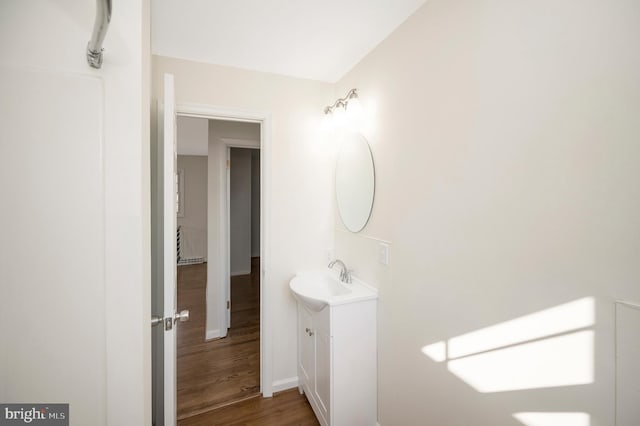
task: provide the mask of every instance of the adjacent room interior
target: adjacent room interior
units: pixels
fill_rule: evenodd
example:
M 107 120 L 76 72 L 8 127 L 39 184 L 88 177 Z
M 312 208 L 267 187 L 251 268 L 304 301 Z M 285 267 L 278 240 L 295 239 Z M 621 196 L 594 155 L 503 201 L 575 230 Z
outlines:
M 179 311 L 188 310 L 191 318 L 177 329 L 177 419 L 180 424 L 189 424 L 192 417 L 260 395 L 260 187 L 260 127 L 258 123 L 236 122 L 178 115 L 177 124 L 177 305 Z M 217 244 L 216 237 L 209 242 L 209 227 L 219 228 L 224 244 Z M 209 262 L 208 252 L 215 253 L 217 261 Z

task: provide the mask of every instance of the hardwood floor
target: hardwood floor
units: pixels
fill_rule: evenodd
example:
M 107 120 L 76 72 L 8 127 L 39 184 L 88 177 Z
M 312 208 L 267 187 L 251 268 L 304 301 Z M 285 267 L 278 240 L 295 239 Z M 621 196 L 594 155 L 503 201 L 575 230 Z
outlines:
M 190 309 L 190 320 L 179 325 L 177 336 L 177 415 L 179 420 L 223 406 L 235 401 L 246 399 L 260 394 L 260 303 L 259 258 L 252 260 L 252 274 L 234 277 L 231 282 L 232 300 L 231 327 L 226 338 L 205 342 L 206 300 L 206 264 L 178 266 L 178 310 Z
M 297 389 L 293 389 L 276 394 L 271 398 L 257 397 L 183 420 L 179 422 L 179 426 L 230 426 L 249 425 L 272 426 L 312 426 L 319 425 L 310 405 L 304 396 L 299 394 Z
M 179 325 L 177 333 L 177 404 L 178 426 L 253 425 L 275 426 L 288 425 L 319 425 L 305 396 L 299 394 L 297 389 L 276 394 L 271 398 L 262 398 L 260 394 L 260 305 L 259 258 L 253 258 L 251 275 L 232 277 L 231 287 L 232 295 L 231 327 L 226 338 L 205 342 L 206 300 L 206 264 L 178 266 L 178 310 L 190 309 L 190 320 Z

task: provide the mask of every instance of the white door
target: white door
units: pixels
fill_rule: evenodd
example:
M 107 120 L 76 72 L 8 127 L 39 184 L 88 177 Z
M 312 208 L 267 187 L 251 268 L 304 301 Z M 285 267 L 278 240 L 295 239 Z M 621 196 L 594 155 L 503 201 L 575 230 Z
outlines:
M 176 365 L 177 361 L 176 340 L 176 332 L 178 320 L 183 321 L 188 319 L 189 311 L 183 311 L 178 314 L 176 301 L 177 285 L 177 223 L 177 185 L 176 164 L 177 160 L 176 121 L 174 86 L 174 77 L 170 74 L 164 74 L 164 92 L 162 121 L 162 152 L 163 232 L 163 264 L 164 302 L 164 317 L 161 325 L 164 329 L 164 426 L 171 426 L 176 425 Z

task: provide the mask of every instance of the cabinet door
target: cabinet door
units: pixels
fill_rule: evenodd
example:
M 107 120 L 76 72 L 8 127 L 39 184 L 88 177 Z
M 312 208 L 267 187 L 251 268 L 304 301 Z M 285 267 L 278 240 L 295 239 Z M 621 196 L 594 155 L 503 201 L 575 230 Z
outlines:
M 299 332 L 300 352 L 299 357 L 300 369 L 303 376 L 300 379 L 309 385 L 309 390 L 314 389 L 314 377 L 315 375 L 314 360 L 315 351 L 314 336 L 309 334 L 312 327 L 312 317 L 309 311 L 305 308 L 299 305 L 298 311 L 299 313 Z
M 330 310 L 328 308 L 314 314 L 313 317 L 315 344 L 315 379 L 314 396 L 318 403 L 319 410 L 327 423 L 331 423 L 330 416 L 332 372 L 331 345 L 332 341 L 330 333 Z
M 329 333 L 321 327 L 317 327 L 314 334 L 316 347 L 316 359 L 315 396 L 318 402 L 323 415 L 326 420 L 329 420 L 330 402 L 331 367 L 331 344 Z

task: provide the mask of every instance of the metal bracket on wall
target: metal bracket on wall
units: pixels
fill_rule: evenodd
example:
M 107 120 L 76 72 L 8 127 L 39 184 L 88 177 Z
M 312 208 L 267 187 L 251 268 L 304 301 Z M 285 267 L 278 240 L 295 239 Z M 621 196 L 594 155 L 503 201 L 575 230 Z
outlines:
M 102 65 L 103 56 L 102 53 L 103 49 L 102 46 L 111 19 L 112 11 L 112 0 L 97 0 L 96 7 L 96 16 L 92 36 L 89 42 L 88 42 L 86 54 L 88 64 L 93 68 L 100 69 Z

